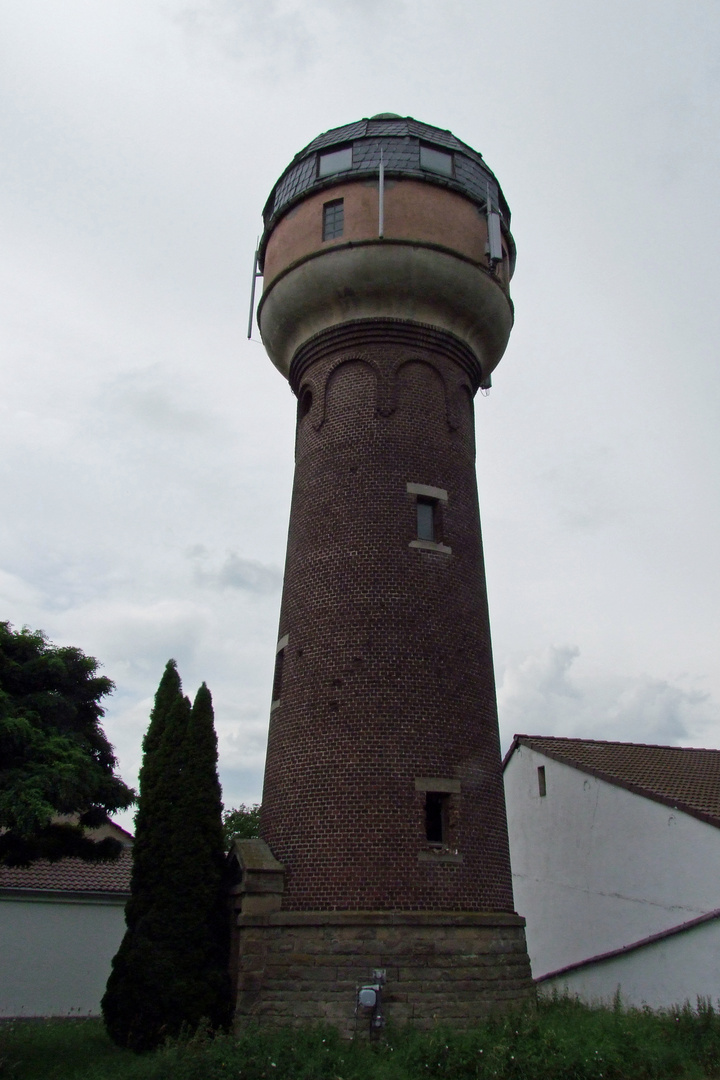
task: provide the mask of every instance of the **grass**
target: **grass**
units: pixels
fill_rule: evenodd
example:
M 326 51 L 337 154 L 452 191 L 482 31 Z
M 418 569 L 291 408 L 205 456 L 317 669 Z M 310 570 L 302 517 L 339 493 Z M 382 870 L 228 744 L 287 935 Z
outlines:
M 152 1054 L 141 1056 L 117 1048 L 108 1040 L 100 1021 L 17 1021 L 0 1025 L 0 1079 L 5 1080 L 246 1080 L 455 1080 L 703 1080 L 720 1076 L 720 1014 L 706 1001 L 661 1013 L 623 1008 L 590 1008 L 567 998 L 541 1002 L 537 1011 L 479 1024 L 470 1031 L 456 1032 L 441 1027 L 425 1033 L 409 1029 L 387 1030 L 382 1040 L 371 1045 L 364 1038 L 348 1044 L 331 1028 L 311 1027 L 270 1032 L 254 1030 L 237 1037 L 200 1032 L 190 1039 L 171 1043 Z

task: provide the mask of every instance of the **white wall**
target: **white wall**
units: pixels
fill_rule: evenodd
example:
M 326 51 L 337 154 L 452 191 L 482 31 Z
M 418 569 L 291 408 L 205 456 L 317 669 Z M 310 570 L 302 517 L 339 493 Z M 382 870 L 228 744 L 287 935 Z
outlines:
M 720 921 L 714 920 L 670 938 L 609 961 L 605 961 L 541 984 L 540 992 L 546 994 L 556 989 L 589 1002 L 610 1003 L 618 987 L 624 1004 L 639 1006 L 646 1005 L 654 1009 L 665 1008 L 688 1001 L 694 1006 L 698 996 L 709 998 L 715 1003 L 720 995 Z
M 0 1016 L 35 1016 L 100 1015 L 100 1003 L 110 971 L 111 961 L 118 948 L 124 932 L 124 901 L 98 902 L 76 902 L 20 899 L 5 899 L 0 899 Z
M 720 830 L 688 815 L 632 793 L 553 760 L 523 745 L 515 750 L 504 772 L 516 910 L 526 917 L 528 946 L 535 976 L 633 942 L 720 907 Z M 538 796 L 537 766 L 545 766 L 547 795 Z

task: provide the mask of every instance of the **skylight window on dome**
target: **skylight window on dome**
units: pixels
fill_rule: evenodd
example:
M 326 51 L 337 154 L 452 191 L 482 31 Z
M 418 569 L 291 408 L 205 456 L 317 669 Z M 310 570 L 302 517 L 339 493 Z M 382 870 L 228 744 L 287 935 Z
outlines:
M 322 178 L 336 173 L 349 170 L 352 166 L 352 147 L 346 147 L 341 149 L 319 154 L 318 171 L 318 177 Z
M 420 163 L 421 167 L 430 171 L 447 176 L 453 176 L 453 159 L 452 154 L 444 152 L 428 146 L 420 145 Z

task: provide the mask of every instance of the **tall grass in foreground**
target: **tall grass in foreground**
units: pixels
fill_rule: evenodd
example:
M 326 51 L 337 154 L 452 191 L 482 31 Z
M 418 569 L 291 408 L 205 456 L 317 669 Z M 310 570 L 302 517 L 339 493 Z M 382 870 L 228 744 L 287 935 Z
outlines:
M 480 1023 L 470 1031 L 456 1032 L 440 1027 L 425 1034 L 411 1029 L 387 1030 L 382 1040 L 370 1045 L 364 1037 L 348 1044 L 333 1029 L 313 1027 L 272 1032 L 253 1029 L 239 1037 L 198 1033 L 192 1039 L 172 1041 L 153 1053 L 140 1057 L 111 1045 L 98 1021 L 17 1022 L 0 1027 L 0 1077 L 4 1080 L 238 1080 L 418 1080 L 423 1077 L 471 1080 L 702 1080 L 720 1076 L 720 1016 L 708 1001 L 662 1013 L 622 1008 L 590 1008 L 570 999 L 543 1001 L 536 1012 Z

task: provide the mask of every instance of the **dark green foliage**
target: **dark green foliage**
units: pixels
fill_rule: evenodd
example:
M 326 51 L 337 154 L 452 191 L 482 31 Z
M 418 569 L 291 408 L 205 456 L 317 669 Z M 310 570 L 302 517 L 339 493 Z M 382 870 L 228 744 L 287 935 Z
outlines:
M 89 861 L 116 858 L 123 848 L 117 840 L 94 841 L 85 834 L 84 827 L 96 827 L 106 822 L 109 814 L 133 804 L 134 794 L 115 773 L 116 758 L 99 722 L 105 713 L 99 701 L 114 689 L 110 679 L 97 675 L 98 662 L 77 648 L 52 646 L 41 631 L 14 631 L 8 622 L 0 622 L 0 831 L 0 864 L 27 865 L 38 858 L 57 859 L 72 855 Z M 73 816 L 75 823 L 52 821 L 60 815 Z
M 659 1013 L 642 1010 L 588 1008 L 571 999 L 542 1000 L 537 1011 L 479 1023 L 475 1028 L 461 1032 L 439 1028 L 423 1033 L 411 1029 L 387 1030 L 383 1039 L 370 1043 L 364 1033 L 353 1042 L 342 1040 L 332 1028 L 308 1027 L 270 1031 L 253 1029 L 236 1036 L 210 1033 L 202 1024 L 192 1036 L 169 1042 L 154 1053 L 141 1057 L 113 1048 L 95 1022 L 18 1022 L 0 1029 L 0 1074 L 19 1080 L 283 1080 L 420 1080 L 427 1077 L 446 1080 L 705 1080 L 720 1076 L 720 1017 L 707 1002 Z
M 115 959 L 102 1005 L 107 1031 L 119 1045 L 141 1052 L 154 1048 L 168 1036 L 195 1029 L 204 1017 L 213 1028 L 227 1024 L 230 1015 L 228 965 L 229 919 L 224 890 L 224 849 L 221 818 L 222 808 L 217 770 L 217 750 L 211 696 L 203 683 L 192 708 L 183 694 L 175 663 L 170 660 L 159 687 L 144 744 L 130 900 L 126 909 L 127 930 Z
M 0 1078 L 10 1080 L 108 1080 L 130 1080 L 132 1073 L 129 1068 L 139 1060 L 136 1055 L 120 1050 L 109 1040 L 101 1022 L 96 1020 L 26 1019 L 0 1022 Z
M 217 743 L 211 694 L 204 682 L 198 691 L 193 705 L 187 737 L 187 777 L 182 786 L 183 815 L 182 824 L 175 837 L 177 863 L 184 868 L 185 880 L 178 885 L 194 898 L 191 923 L 187 926 L 196 955 L 191 998 L 185 1009 L 185 1024 L 194 1029 L 202 1018 L 207 1018 L 212 1027 L 227 1026 L 231 1017 L 229 969 L 230 912 L 225 887 L 226 862 L 223 831 L 221 790 L 217 772 Z M 190 860 L 185 851 L 195 852 Z
M 249 806 L 241 803 L 239 807 L 224 811 L 222 816 L 225 847 L 228 851 L 234 836 L 244 839 L 255 838 L 259 836 L 260 804 Z
M 126 920 L 130 929 L 136 926 L 150 905 L 160 899 L 164 886 L 169 837 L 174 829 L 175 809 L 180 787 L 178 746 L 182 744 L 190 710 L 189 702 L 183 695 L 175 660 L 169 660 L 156 694 L 148 728 L 143 740 L 143 759 L 139 777 L 140 794 L 135 820 L 135 842 L 133 848 L 133 868 L 131 886 L 131 898 L 126 908 Z

